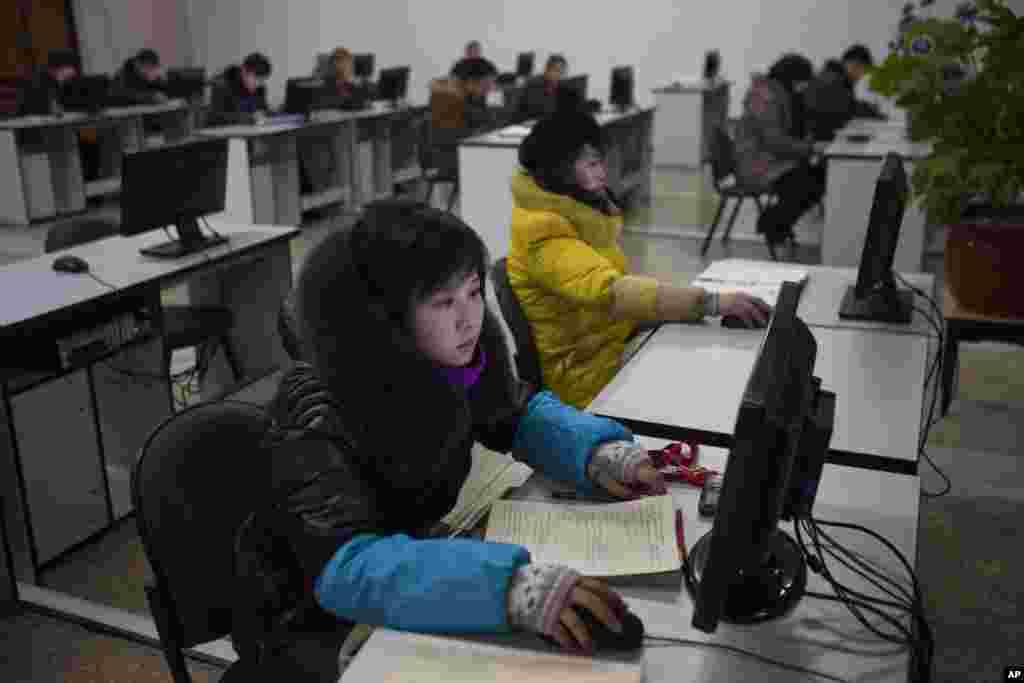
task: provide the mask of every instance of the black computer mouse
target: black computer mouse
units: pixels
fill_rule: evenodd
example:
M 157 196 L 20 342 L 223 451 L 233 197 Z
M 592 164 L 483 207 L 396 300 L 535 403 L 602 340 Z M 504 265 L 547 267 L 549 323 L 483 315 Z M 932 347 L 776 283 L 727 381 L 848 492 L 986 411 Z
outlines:
M 753 320 L 747 321 L 738 316 L 732 315 L 727 315 L 722 317 L 721 322 L 722 327 L 733 329 L 751 329 L 756 327 L 756 324 Z
M 69 273 L 81 273 L 88 272 L 90 268 L 88 262 L 77 256 L 70 254 L 66 254 L 55 259 L 52 266 L 55 271 Z
M 624 631 L 619 635 L 606 626 L 587 609 L 577 605 L 573 605 L 574 610 L 586 626 L 591 637 L 595 651 L 616 652 L 625 652 L 637 650 L 642 647 L 645 632 L 643 622 L 634 613 L 627 611 L 618 615 Z M 542 634 L 541 638 L 554 647 L 561 647 L 555 639 Z

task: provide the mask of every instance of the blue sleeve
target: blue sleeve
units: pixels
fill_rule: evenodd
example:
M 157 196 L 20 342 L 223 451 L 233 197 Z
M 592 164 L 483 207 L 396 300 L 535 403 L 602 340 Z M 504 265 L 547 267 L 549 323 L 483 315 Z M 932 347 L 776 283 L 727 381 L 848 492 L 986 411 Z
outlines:
M 359 623 L 421 632 L 497 632 L 509 630 L 507 615 L 507 594 L 512 575 L 518 567 L 530 561 L 529 552 L 521 546 L 462 539 L 438 539 L 416 540 L 401 534 L 385 537 L 363 534 L 354 537 L 336 552 L 318 577 L 314 588 L 317 601 L 322 608 L 340 617 Z
M 514 444 L 514 454 L 520 459 L 553 479 L 574 484 L 579 491 L 594 494 L 597 490 L 587 476 L 587 465 L 596 446 L 609 441 L 620 440 L 633 440 L 633 436 L 624 426 L 612 420 L 580 411 L 559 401 L 550 390 L 536 393 L 528 404 L 516 432 Z

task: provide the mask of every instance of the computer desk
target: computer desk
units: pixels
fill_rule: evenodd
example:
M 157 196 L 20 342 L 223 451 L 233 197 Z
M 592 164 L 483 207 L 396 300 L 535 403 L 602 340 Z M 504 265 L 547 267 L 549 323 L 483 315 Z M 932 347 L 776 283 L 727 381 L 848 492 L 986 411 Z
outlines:
M 108 108 L 95 115 L 67 111 L 63 116 L 29 116 L 0 120 L 0 167 L 6 180 L 0 189 L 0 223 L 18 225 L 84 211 L 88 197 L 119 192 L 121 154 L 146 148 L 150 142 L 144 132 L 144 119 L 157 116 L 172 119 L 170 138 L 186 137 L 191 131 L 192 114 L 190 106 L 183 101 L 174 100 L 163 104 Z M 100 129 L 101 178 L 85 183 L 79 153 L 78 130 L 93 127 Z
M 910 324 L 901 324 L 839 318 L 838 311 L 847 288 L 856 284 L 858 272 L 857 267 L 844 267 L 792 264 L 783 264 L 784 268 L 797 268 L 807 271 L 808 277 L 801 291 L 797 315 L 809 326 L 883 331 L 901 334 L 911 334 L 921 336 L 935 336 L 935 331 L 919 311 L 914 311 Z M 900 273 L 910 284 L 935 298 L 935 277 L 927 273 Z M 754 271 L 760 268 L 771 269 L 778 266 L 776 262 L 732 258 L 716 261 L 710 267 L 719 264 L 735 264 L 745 272 Z M 933 317 L 937 316 L 927 302 L 915 297 L 915 305 Z M 897 280 L 897 287 L 906 288 L 903 284 Z
M 608 580 L 645 624 L 645 634 L 698 641 L 692 645 L 666 645 L 648 641 L 642 653 L 645 681 L 656 683 L 731 681 L 787 682 L 812 678 L 742 655 L 698 643 L 730 645 L 764 657 L 836 676 L 843 680 L 907 681 L 909 657 L 907 649 L 883 641 L 862 626 L 852 613 L 838 603 L 804 596 L 791 614 L 759 625 L 737 626 L 722 622 L 711 635 L 692 627 L 693 601 L 679 572 L 657 575 L 613 578 Z M 920 485 L 917 477 L 826 464 L 814 508 L 814 516 L 823 520 L 860 524 L 883 536 L 901 551 L 913 568 L 916 564 Z M 828 532 L 846 547 L 865 556 L 903 584 L 910 585 L 902 565 L 884 546 L 863 534 L 830 528 Z M 689 550 L 711 527 L 711 522 L 697 515 L 698 488 L 673 482 L 668 486 L 678 508 L 683 512 L 686 545 Z M 385 650 L 373 649 L 359 653 L 339 681 L 347 683 L 386 679 L 394 664 Z M 513 634 L 448 637 L 505 646 L 512 652 L 519 650 L 553 652 L 530 634 Z M 549 499 L 552 483 L 537 473 L 522 487 L 509 495 L 510 499 Z M 827 566 L 845 586 L 881 597 L 886 597 L 848 569 L 831 561 Z M 728 455 L 725 449 L 702 447 L 698 463 L 723 472 Z M 824 580 L 809 572 L 807 590 L 832 594 Z M 665 440 L 640 437 L 647 448 L 663 447 Z M 782 522 L 779 527 L 792 535 L 792 523 Z M 594 670 L 603 670 L 599 661 Z
M 827 184 L 825 198 L 825 220 L 822 238 L 822 264 L 833 266 L 857 266 L 861 255 L 876 184 L 885 156 L 894 152 L 903 159 L 908 177 L 912 175 L 914 163 L 931 155 L 930 144 L 911 142 L 893 133 L 877 135 L 865 143 L 852 142 L 844 138 L 846 131 L 839 131 L 835 142 L 829 145 L 824 155 L 827 162 Z M 924 212 L 916 202 L 909 202 L 902 223 L 893 267 L 900 272 L 921 272 L 924 252 L 926 218 Z
M 588 411 L 620 420 L 638 434 L 675 439 L 693 439 L 713 446 L 730 447 L 739 405 L 765 330 L 726 329 L 715 323 L 662 325 L 588 406 Z M 855 329 L 811 327 L 818 348 L 814 374 L 822 379 L 823 388 L 837 393 L 834 431 L 830 445 L 829 462 L 910 474 L 917 472 L 918 442 L 921 433 L 925 404 L 924 382 L 928 352 L 928 339 L 921 336 Z
M 390 107 L 376 102 L 370 109 L 359 111 L 322 110 L 314 112 L 309 121 L 302 124 L 269 122 L 257 125 L 234 125 L 203 128 L 198 135 L 229 138 L 229 169 L 225 211 L 217 217 L 231 222 L 299 226 L 303 211 L 345 201 L 355 209 L 372 200 L 390 196 L 395 182 L 404 182 L 419 175 L 419 165 L 414 153 L 402 145 L 403 154 L 393 155 L 392 138 L 400 139 L 410 117 L 423 110 L 419 106 Z M 331 148 L 335 170 L 333 181 L 326 187 L 305 195 L 300 194 L 299 162 L 297 140 L 299 136 L 315 136 Z
M 0 499 L 6 512 L 16 573 L 20 581 L 37 582 L 39 568 L 92 538 L 131 511 L 127 477 L 147 434 L 172 411 L 169 383 L 163 377 L 163 343 L 159 336 L 117 351 L 110 357 L 66 373 L 7 377 L 0 385 Z M 232 310 L 235 319 L 230 338 L 243 379 L 255 379 L 287 364 L 288 358 L 275 331 L 280 302 L 291 287 L 292 270 L 289 242 L 298 232 L 289 227 L 213 225 L 231 240 L 226 244 L 176 260 L 157 260 L 141 256 L 139 248 L 167 240 L 160 231 L 127 238 L 114 237 L 0 267 L 0 286 L 8 293 L 0 304 L 0 341 L 6 344 L 58 315 L 68 314 L 136 293 L 158 298 L 161 289 L 187 282 L 190 304 L 219 304 Z M 236 384 L 220 353 L 203 380 L 203 397 L 217 397 Z M 85 274 L 55 273 L 50 263 L 62 253 L 76 254 L 90 262 L 92 274 L 116 288 L 116 292 Z
M 709 80 L 694 78 L 654 88 L 653 93 L 659 113 L 659 124 L 654 132 L 654 165 L 661 167 L 697 169 L 708 156 L 707 142 L 714 127 L 725 125 L 729 110 L 731 80 Z
M 458 144 L 460 203 L 459 214 L 464 221 L 481 235 L 491 257 L 496 260 L 507 254 L 509 239 L 509 225 L 513 206 L 509 183 L 518 166 L 518 147 L 526 135 L 513 134 L 520 126 L 511 126 L 464 139 Z M 642 106 L 623 113 L 604 111 L 597 114 L 595 118 L 609 140 L 606 156 L 609 172 L 609 185 L 623 192 L 649 193 L 651 179 L 653 123 L 655 107 Z

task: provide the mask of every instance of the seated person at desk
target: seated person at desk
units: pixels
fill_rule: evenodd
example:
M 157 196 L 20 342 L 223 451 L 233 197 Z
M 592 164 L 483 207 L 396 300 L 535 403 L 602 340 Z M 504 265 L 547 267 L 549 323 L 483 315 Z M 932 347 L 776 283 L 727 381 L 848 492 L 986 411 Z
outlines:
M 133 105 L 156 104 L 168 101 L 166 86 L 162 73 L 159 56 L 153 49 L 143 49 L 133 57 L 128 59 L 115 75 L 113 83 L 113 98 L 118 105 Z
M 271 72 L 271 64 L 268 58 L 260 53 L 252 53 L 246 57 L 242 64 L 229 66 L 213 85 L 209 115 L 207 124 L 212 126 L 257 122 L 268 110 L 265 82 Z
M 18 90 L 16 110 L 18 116 L 38 115 L 43 116 L 63 113 L 63 106 L 61 98 L 61 87 L 79 75 L 78 58 L 72 50 L 56 49 L 49 52 L 45 68 L 38 69 L 22 85 Z
M 763 302 L 740 293 L 715 294 L 696 287 L 685 287 L 630 273 L 618 240 L 624 220 L 616 198 L 608 187 L 601 130 L 592 115 L 579 111 L 562 111 L 537 123 L 518 149 L 521 168 L 510 182 L 513 198 L 510 245 L 507 260 L 508 278 L 529 322 L 538 351 L 544 384 L 568 404 L 584 409 L 619 370 L 627 345 L 640 324 L 664 321 L 695 321 L 710 315 L 737 315 L 754 325 L 764 325 L 770 308 Z
M 270 408 L 273 424 L 268 438 L 278 490 L 288 491 L 276 506 L 253 514 L 239 532 L 235 551 L 240 587 L 232 641 L 239 654 L 238 671 L 259 671 L 259 680 L 337 681 L 339 647 L 354 623 L 434 633 L 480 633 L 525 630 L 548 635 L 573 652 L 588 652 L 589 635 L 572 606 L 583 606 L 613 630 L 625 608 L 621 598 L 604 583 L 555 564 L 535 564 L 522 546 L 455 538 L 440 520 L 453 506 L 470 469 L 473 441 L 514 456 L 583 493 L 603 490 L 620 498 L 667 491 L 645 450 L 619 423 L 577 411 L 515 380 L 500 325 L 485 305 L 487 254 L 480 237 L 455 216 L 414 201 L 394 200 L 372 203 L 352 229 L 333 232 L 314 248 L 298 276 L 296 309 L 299 333 L 312 362 L 295 365 L 283 378 Z
M 841 61 L 829 60 L 818 76 L 810 84 L 804 92 L 805 108 L 809 124 L 809 131 L 816 140 L 832 140 L 838 130 L 844 127 L 854 118 L 886 119 L 875 105 L 856 99 L 855 88 L 874 64 L 870 50 L 862 45 L 854 45 L 843 54 Z
M 542 77 L 529 81 L 520 96 L 519 107 L 520 118 L 524 120 L 544 117 L 553 113 L 558 108 L 558 99 L 559 83 L 566 75 L 568 71 L 567 60 L 561 54 L 552 54 L 547 60 Z
M 498 118 L 487 104 L 488 95 L 494 90 L 497 71 L 495 66 L 486 59 L 479 58 L 466 61 L 458 78 L 458 82 L 462 92 L 463 100 L 463 126 L 469 131 L 476 131 L 496 127 L 499 123 Z
M 468 76 L 467 69 L 477 69 L 473 64 L 481 60 L 486 63 L 496 76 L 498 70 L 493 63 L 482 56 L 481 42 L 474 40 L 466 44 L 464 52 L 464 56 L 453 65 L 450 71 L 450 77 L 458 79 L 464 79 Z
M 821 201 L 825 190 L 825 165 L 812 164 L 813 157 L 824 151 L 825 143 L 815 143 L 808 139 L 794 136 L 798 126 L 793 119 L 798 111 L 795 102 L 804 86 L 813 76 L 813 65 L 802 55 L 786 54 L 773 65 L 766 76 L 756 74 L 744 100 L 742 117 L 736 129 L 736 176 L 747 187 L 760 188 L 777 196 L 778 201 L 766 208 L 759 218 L 757 232 L 762 233 L 769 244 L 778 244 L 793 239 L 793 227 L 806 211 Z
M 364 109 L 370 105 L 373 94 L 371 86 L 355 82 L 354 72 L 354 58 L 352 53 L 344 47 L 338 47 L 332 54 L 331 62 L 332 68 L 331 74 L 324 79 L 324 87 L 318 95 L 314 105 L 314 109 L 330 109 L 353 110 Z

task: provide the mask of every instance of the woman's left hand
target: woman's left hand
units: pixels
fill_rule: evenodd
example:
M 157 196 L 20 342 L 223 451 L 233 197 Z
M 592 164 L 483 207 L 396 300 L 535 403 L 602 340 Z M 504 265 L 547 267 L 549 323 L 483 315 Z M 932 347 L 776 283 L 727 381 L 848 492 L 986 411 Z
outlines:
M 649 495 L 660 495 L 668 492 L 662 474 L 654 467 L 646 450 L 639 443 L 631 441 L 614 441 L 599 445 L 595 450 L 588 467 L 588 475 L 592 481 L 614 497 L 626 500 Z

